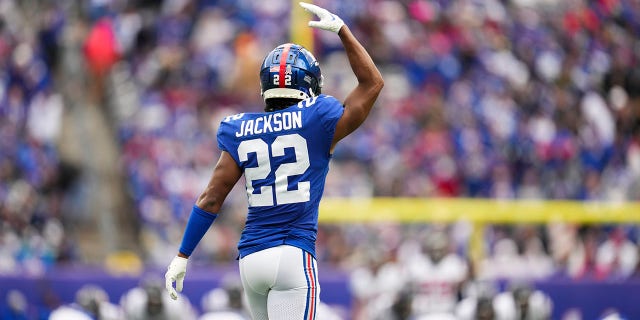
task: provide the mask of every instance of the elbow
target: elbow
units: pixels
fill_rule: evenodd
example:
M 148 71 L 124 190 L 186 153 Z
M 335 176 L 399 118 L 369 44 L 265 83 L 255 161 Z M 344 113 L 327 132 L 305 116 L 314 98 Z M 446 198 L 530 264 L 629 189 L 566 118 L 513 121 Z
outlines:
M 384 86 L 384 81 L 381 75 L 376 79 L 374 86 L 375 89 L 378 94 L 382 89 Z
M 207 212 L 212 213 L 218 213 L 223 203 L 219 200 L 220 198 L 211 189 L 207 189 L 200 195 L 196 203 L 199 208 Z
M 382 77 L 380 76 L 375 78 L 374 78 L 370 85 L 370 91 L 369 91 L 373 97 L 377 98 L 377 97 L 381 91 L 384 86 L 384 81 Z
M 370 84 L 372 91 L 376 93 L 376 95 L 381 91 L 384 86 L 384 80 L 380 72 L 376 70 L 377 72 L 373 73 L 375 74 L 372 78 Z

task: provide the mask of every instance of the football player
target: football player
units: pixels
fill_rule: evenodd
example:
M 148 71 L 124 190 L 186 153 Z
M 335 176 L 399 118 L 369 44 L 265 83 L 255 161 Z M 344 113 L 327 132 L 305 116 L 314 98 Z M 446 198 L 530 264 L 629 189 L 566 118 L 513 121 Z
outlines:
M 340 17 L 320 7 L 306 3 L 299 3 L 303 8 L 319 17 L 319 20 L 309 22 L 309 26 L 338 34 L 358 83 L 342 102 L 331 96 L 321 94 L 322 76 L 318 63 L 312 54 L 300 45 L 289 43 L 281 45 L 266 55 L 260 71 L 262 94 L 266 105 L 264 113 L 243 113 L 227 117 L 222 122 L 217 133 L 218 145 L 222 152 L 209 183 L 192 209 L 178 254 L 171 262 L 166 273 L 166 288 L 173 299 L 182 288 L 189 256 L 216 218 L 224 200 L 241 175 L 245 175 L 248 200 L 248 217 L 238 245 L 240 274 L 250 311 L 254 319 L 315 319 L 320 292 L 315 252 L 319 204 L 323 191 L 330 158 L 337 143 L 359 127 L 368 115 L 383 86 L 382 76 L 369 55 Z
M 162 279 L 153 274 L 143 276 L 139 285 L 126 291 L 120 298 L 120 305 L 123 311 L 125 320 L 153 320 L 176 319 L 196 319 L 196 311 L 188 298 L 182 296 L 177 302 L 171 300 L 168 296 L 164 294 Z
M 75 302 L 70 304 L 66 304 L 58 307 L 51 313 L 48 319 L 53 320 L 90 320 L 94 319 L 109 320 L 116 320 L 125 319 L 124 315 L 119 307 L 109 301 L 109 297 L 106 291 L 100 287 L 92 284 L 88 284 L 81 287 L 76 293 Z
M 443 230 L 433 230 L 426 238 L 423 245 L 424 253 L 415 256 L 408 264 L 409 281 L 415 286 L 412 308 L 415 315 L 420 316 L 450 314 L 454 311 L 462 284 L 469 276 L 467 263 L 461 256 L 450 250 L 450 238 Z

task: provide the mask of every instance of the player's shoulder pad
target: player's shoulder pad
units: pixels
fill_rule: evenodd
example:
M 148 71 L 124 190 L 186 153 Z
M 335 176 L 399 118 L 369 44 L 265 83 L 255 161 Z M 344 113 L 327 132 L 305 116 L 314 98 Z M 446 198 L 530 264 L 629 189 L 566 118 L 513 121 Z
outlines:
M 237 129 L 241 124 L 241 119 L 245 116 L 245 112 L 236 114 L 224 117 L 221 121 L 217 131 L 217 135 L 218 145 L 221 150 L 228 151 L 230 146 L 228 144 L 230 140 L 229 140 L 232 134 L 237 131 Z
M 300 101 L 297 105 L 298 108 L 306 108 L 318 106 L 323 104 L 340 102 L 337 99 L 332 96 L 328 95 L 321 94 L 319 95 L 314 97 L 310 97 L 304 100 Z
M 218 129 L 218 137 L 228 134 L 232 132 L 235 132 L 237 127 L 241 125 L 241 121 L 245 115 L 245 113 L 237 113 L 239 114 L 230 115 L 225 117 L 221 120 L 220 125 Z
M 246 113 L 239 113 L 233 115 L 227 116 L 220 122 L 223 123 L 229 123 L 237 120 L 242 119 L 245 114 Z

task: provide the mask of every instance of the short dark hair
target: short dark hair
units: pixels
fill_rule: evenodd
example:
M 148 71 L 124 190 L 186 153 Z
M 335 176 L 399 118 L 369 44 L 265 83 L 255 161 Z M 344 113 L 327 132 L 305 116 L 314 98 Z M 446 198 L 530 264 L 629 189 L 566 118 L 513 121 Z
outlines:
M 287 108 L 300 102 L 301 100 L 302 99 L 284 98 L 271 98 L 264 101 L 266 105 L 264 110 L 267 112 L 270 112 L 279 110 Z

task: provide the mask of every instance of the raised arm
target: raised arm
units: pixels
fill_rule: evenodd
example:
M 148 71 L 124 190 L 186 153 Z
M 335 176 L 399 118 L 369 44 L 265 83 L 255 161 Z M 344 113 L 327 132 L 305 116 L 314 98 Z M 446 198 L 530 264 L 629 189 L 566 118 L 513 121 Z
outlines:
M 337 124 L 331 148 L 332 150 L 338 142 L 355 130 L 361 125 L 368 115 L 384 84 L 381 74 L 368 53 L 351 32 L 350 30 L 338 16 L 320 7 L 310 4 L 301 2 L 300 4 L 304 9 L 317 15 L 320 19 L 319 21 L 313 21 L 309 22 L 309 26 L 334 32 L 338 34 L 345 49 L 352 70 L 357 79 L 358 84 L 348 95 L 344 101 L 345 109 L 343 114 Z
M 359 127 L 364 121 L 368 115 L 384 84 L 382 76 L 367 52 L 351 32 L 348 26 L 344 25 L 338 33 L 345 49 L 350 65 L 357 79 L 358 84 L 348 95 L 344 101 L 345 108 L 344 113 L 338 122 L 332 143 L 332 150 L 336 143 Z

